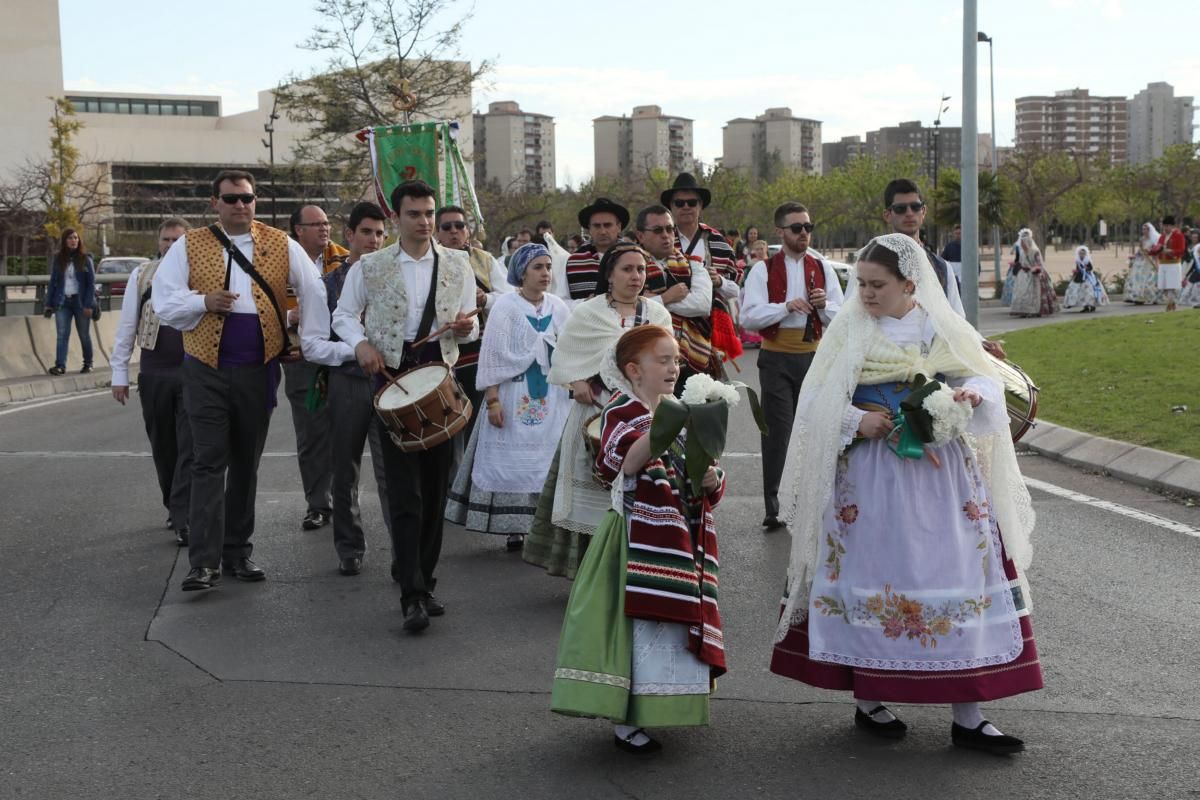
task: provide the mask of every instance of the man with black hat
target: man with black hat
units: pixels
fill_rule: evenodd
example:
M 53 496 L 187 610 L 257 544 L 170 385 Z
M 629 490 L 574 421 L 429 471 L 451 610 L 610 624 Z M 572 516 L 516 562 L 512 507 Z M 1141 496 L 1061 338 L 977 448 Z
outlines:
M 570 304 L 585 300 L 594 295 L 599 274 L 599 264 L 604 254 L 620 240 L 622 232 L 629 222 L 630 214 L 626 208 L 606 198 L 599 198 L 578 213 L 580 226 L 588 229 L 592 241 L 582 246 L 568 258 L 566 269 L 568 295 L 564 297 Z
M 679 174 L 671 188 L 661 193 L 660 198 L 662 205 L 670 209 L 675 221 L 679 250 L 694 264 L 703 265 L 709 273 L 713 287 L 712 346 L 729 358 L 739 356 L 743 350 L 733 325 L 729 304 L 739 296 L 739 273 L 733 248 L 719 231 L 700 222 L 701 211 L 711 203 L 711 192 L 698 184 L 694 176 L 687 172 Z M 715 352 L 714 358 L 721 359 Z

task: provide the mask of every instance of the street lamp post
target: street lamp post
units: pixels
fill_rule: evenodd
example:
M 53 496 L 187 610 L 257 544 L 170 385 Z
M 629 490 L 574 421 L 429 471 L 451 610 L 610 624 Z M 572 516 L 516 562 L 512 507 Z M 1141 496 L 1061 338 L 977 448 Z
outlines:
M 993 38 L 982 32 L 977 32 L 977 42 L 986 42 L 989 46 L 989 71 L 991 114 L 991 171 L 994 177 L 998 175 L 998 165 L 995 116 Z M 992 227 L 991 240 L 993 250 L 994 272 L 994 284 L 998 294 L 1001 287 L 1000 231 L 998 225 L 994 223 Z M 999 187 L 994 184 L 994 190 Z
M 277 95 L 273 93 L 273 106 L 267 122 L 263 127 L 268 138 L 261 140 L 264 147 L 268 149 L 269 161 L 268 182 L 271 188 L 271 221 L 272 227 L 277 227 L 277 193 L 275 184 L 273 135 L 275 130 L 274 123 L 280 117 L 277 113 Z
M 931 246 L 936 251 L 938 244 L 938 237 L 939 231 L 937 223 L 937 190 L 938 186 L 940 121 L 943 113 L 949 110 L 949 106 L 945 105 L 951 96 L 942 96 L 939 105 L 939 111 L 933 125 L 932 139 L 933 143 L 933 171 L 932 180 L 933 202 L 933 214 L 934 218 L 932 227 Z
M 962 170 L 961 174 L 960 215 L 962 230 L 962 298 L 966 319 L 974 326 L 978 326 L 979 276 L 978 187 L 977 98 L 977 0 L 963 0 L 962 132 L 961 151 Z

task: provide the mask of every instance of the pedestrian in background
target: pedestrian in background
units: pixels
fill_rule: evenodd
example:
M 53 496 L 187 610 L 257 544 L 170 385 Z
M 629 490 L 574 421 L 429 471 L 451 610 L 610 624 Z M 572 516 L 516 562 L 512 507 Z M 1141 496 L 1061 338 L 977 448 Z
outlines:
M 79 233 L 74 229 L 68 228 L 62 233 L 59 250 L 52 259 L 44 315 L 55 317 L 57 334 L 55 365 L 47 371 L 52 375 L 63 375 L 66 370 L 66 362 L 72 323 L 78 332 L 83 355 L 82 375 L 92 371 L 93 355 L 90 326 L 97 307 L 95 291 L 95 272 L 92 258 L 86 251 Z
M 1099 305 L 1107 305 L 1109 301 L 1099 275 L 1095 272 L 1090 257 L 1090 250 L 1085 246 L 1079 246 L 1076 252 L 1077 256 L 1071 281 L 1067 289 L 1063 305 L 1064 309 L 1081 307 L 1082 313 L 1094 312 Z
M 1188 251 L 1189 258 L 1189 265 L 1185 274 L 1182 289 L 1179 296 L 1178 304 L 1182 307 L 1200 308 L 1200 229 L 1191 229 Z
M 1032 231 L 1028 228 L 1022 228 L 1018 235 L 1018 241 L 1014 248 L 1014 266 L 1015 274 L 1011 309 L 1010 314 L 1025 317 L 1037 317 L 1050 315 L 1057 311 L 1057 297 L 1044 266 L 1042 254 L 1033 239 Z
M 1125 286 L 1125 302 L 1137 304 L 1158 304 L 1162 298 L 1158 289 L 1157 264 L 1150 252 L 1157 244 L 1160 237 L 1159 231 L 1149 222 L 1142 225 L 1140 245 L 1130 258 L 1130 265 Z

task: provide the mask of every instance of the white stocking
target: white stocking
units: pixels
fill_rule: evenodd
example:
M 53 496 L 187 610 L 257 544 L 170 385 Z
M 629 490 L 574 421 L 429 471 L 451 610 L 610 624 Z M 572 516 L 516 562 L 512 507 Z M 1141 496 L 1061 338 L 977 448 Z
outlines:
M 639 727 L 616 724 L 614 728 L 615 735 L 622 740 L 628 740 L 635 746 L 644 746 L 651 740 Z M 632 739 L 628 738 L 632 735 Z
M 877 701 L 856 699 L 856 704 L 858 708 L 863 713 L 869 715 L 873 721 L 880 723 L 888 723 L 897 718 L 887 708 L 879 708 L 883 705 Z M 877 708 L 881 709 L 875 714 L 870 713 Z
M 952 708 L 953 718 L 955 723 L 965 728 L 974 729 L 985 721 L 979 703 L 953 703 Z M 985 735 L 996 736 L 1003 734 L 989 722 L 982 731 Z

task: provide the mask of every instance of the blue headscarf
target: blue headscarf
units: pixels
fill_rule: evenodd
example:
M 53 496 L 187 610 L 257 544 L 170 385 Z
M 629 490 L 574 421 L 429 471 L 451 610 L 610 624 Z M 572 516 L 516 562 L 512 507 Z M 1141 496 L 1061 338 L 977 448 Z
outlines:
M 541 256 L 550 256 L 549 250 L 542 244 L 530 242 L 521 247 L 510 257 L 507 282 L 513 286 L 520 287 L 523 283 L 523 279 L 528 266 L 533 260 Z

